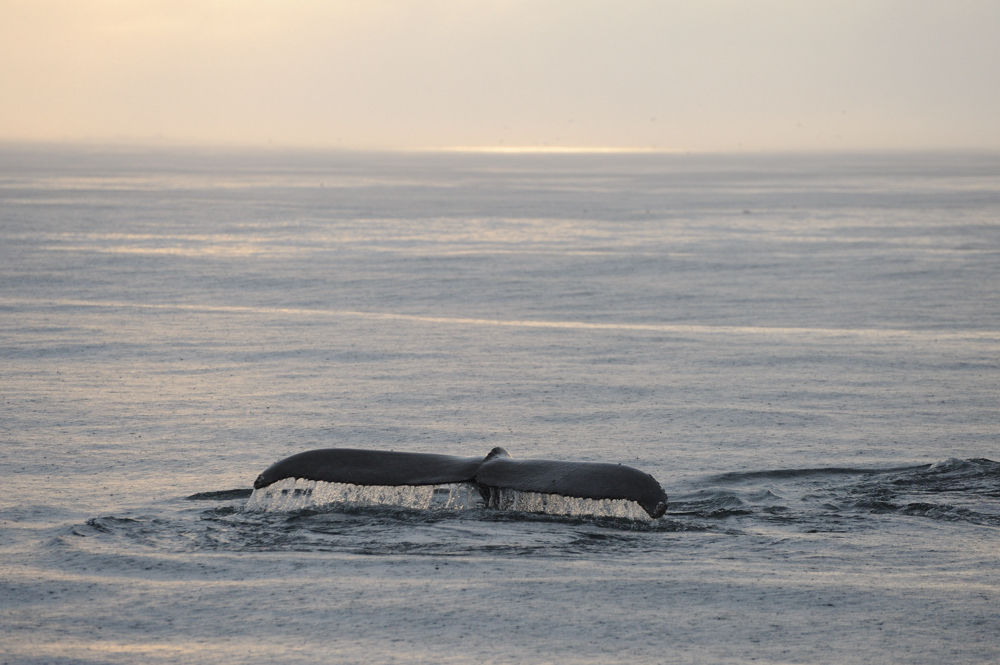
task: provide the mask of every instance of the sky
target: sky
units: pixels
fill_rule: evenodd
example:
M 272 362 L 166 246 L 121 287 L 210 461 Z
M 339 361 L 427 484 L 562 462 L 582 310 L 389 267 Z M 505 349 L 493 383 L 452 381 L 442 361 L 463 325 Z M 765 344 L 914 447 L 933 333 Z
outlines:
M 595 149 L 711 152 L 764 151 L 1000 149 L 1000 3 L 996 0 L 689 0 L 340 0 L 0 0 L 0 141 L 366 149 Z

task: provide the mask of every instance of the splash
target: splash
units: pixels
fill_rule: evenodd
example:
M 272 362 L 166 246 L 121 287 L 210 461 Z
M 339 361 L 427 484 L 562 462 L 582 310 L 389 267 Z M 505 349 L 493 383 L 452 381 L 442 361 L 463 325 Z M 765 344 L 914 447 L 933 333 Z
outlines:
M 650 517 L 637 503 L 622 499 L 607 499 L 601 500 L 583 499 L 558 495 L 527 492 L 497 488 L 488 488 L 489 496 L 487 507 L 494 509 L 568 516 L 587 516 L 621 518 L 639 521 L 651 521 Z
M 244 508 L 248 512 L 284 512 L 333 506 L 358 507 L 388 506 L 418 510 L 470 510 L 483 508 L 567 516 L 586 516 L 619 518 L 649 522 L 649 517 L 637 503 L 626 500 L 594 500 L 493 488 L 488 488 L 488 496 L 485 500 L 476 486 L 464 483 L 428 486 L 365 486 L 288 478 L 252 492 Z
M 365 486 L 288 478 L 253 492 L 247 502 L 244 510 L 254 512 L 285 512 L 339 504 L 363 507 L 389 505 L 398 507 L 422 510 L 431 508 L 434 497 L 435 486 Z

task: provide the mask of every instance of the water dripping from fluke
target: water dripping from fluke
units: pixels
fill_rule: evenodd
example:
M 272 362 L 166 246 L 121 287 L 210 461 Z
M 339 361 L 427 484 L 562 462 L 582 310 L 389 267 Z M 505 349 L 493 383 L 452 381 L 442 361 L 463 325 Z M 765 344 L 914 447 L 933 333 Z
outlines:
M 371 486 L 287 478 L 261 489 L 255 490 L 244 507 L 245 512 L 288 512 L 317 510 L 332 507 L 347 509 L 382 507 L 435 511 L 457 511 L 490 510 L 576 517 L 581 516 L 649 521 L 650 517 L 636 502 L 622 499 L 584 499 L 559 495 L 494 488 L 484 488 L 469 483 L 417 486 Z
M 362 489 L 336 489 L 327 503 L 374 501 L 376 505 L 389 504 L 429 508 L 435 487 L 466 485 L 476 489 L 484 508 L 560 514 L 580 514 L 579 510 L 596 510 L 600 513 L 621 513 L 620 503 L 638 505 L 652 520 L 661 517 L 667 510 L 667 495 L 653 477 L 637 469 L 619 464 L 513 459 L 505 449 L 496 447 L 484 458 L 337 448 L 306 451 L 279 461 L 258 476 L 248 506 L 255 509 L 266 499 L 268 505 L 297 505 L 303 501 L 316 502 L 315 486 L 282 486 L 279 491 L 258 493 L 284 481 L 318 482 Z

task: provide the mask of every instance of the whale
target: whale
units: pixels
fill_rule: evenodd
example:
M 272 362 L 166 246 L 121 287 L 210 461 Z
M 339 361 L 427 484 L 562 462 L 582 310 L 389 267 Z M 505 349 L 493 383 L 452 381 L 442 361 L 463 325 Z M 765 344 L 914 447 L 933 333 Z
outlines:
M 658 482 L 650 475 L 640 470 L 620 464 L 513 458 L 505 448 L 497 447 L 484 457 L 462 457 L 438 454 L 343 448 L 330 448 L 305 451 L 280 460 L 263 471 L 254 482 L 254 489 L 261 489 L 286 478 L 370 486 L 434 485 L 457 483 L 468 483 L 476 486 L 488 507 L 494 505 L 497 490 L 513 490 L 595 500 L 622 499 L 636 502 L 653 520 L 661 517 L 668 508 L 668 497 Z

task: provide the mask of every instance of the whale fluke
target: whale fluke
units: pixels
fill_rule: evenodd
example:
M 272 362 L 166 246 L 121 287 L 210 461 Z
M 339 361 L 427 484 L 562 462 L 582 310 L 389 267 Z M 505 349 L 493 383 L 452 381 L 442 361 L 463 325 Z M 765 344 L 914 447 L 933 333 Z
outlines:
M 632 467 L 616 464 L 543 460 L 520 460 L 512 458 L 504 448 L 496 447 L 484 458 L 469 458 L 435 454 L 336 448 L 313 450 L 290 456 L 268 467 L 254 482 L 254 489 L 260 489 L 286 478 L 375 486 L 425 485 L 468 483 L 477 485 L 485 498 L 491 488 L 550 494 L 587 499 L 624 499 L 636 502 L 654 519 L 662 516 L 667 508 L 667 495 L 652 476 Z

